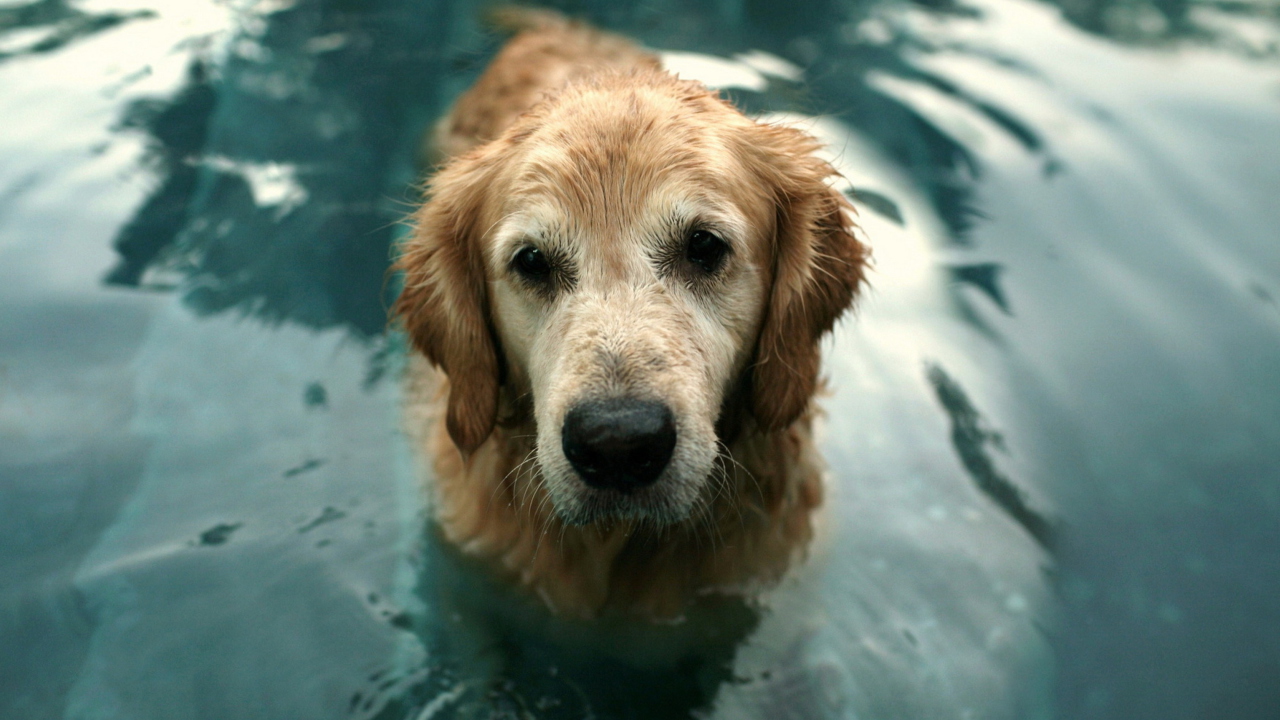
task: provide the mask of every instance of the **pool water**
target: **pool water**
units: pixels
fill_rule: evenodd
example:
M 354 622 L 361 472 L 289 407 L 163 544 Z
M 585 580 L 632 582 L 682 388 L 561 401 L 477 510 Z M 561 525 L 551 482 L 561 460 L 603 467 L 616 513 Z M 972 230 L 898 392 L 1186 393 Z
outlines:
M 421 131 L 476 77 L 501 41 L 480 24 L 481 3 L 440 0 L 0 0 L 0 718 L 38 719 L 527 717 L 1265 719 L 1280 717 L 1280 157 L 1280 7 L 1273 2 L 1031 0 L 570 3 L 563 8 L 662 50 L 669 68 L 717 87 L 748 111 L 805 127 L 826 141 L 876 257 L 870 291 L 825 347 L 830 388 L 819 440 L 831 471 L 820 531 L 807 560 L 776 589 L 702 607 L 732 631 L 706 641 L 704 655 L 673 667 L 639 667 L 514 633 L 504 637 L 501 678 L 485 685 L 458 648 L 486 612 L 534 613 L 437 540 L 427 520 L 419 467 L 399 426 L 404 339 L 387 328 L 389 256 L 416 198 Z

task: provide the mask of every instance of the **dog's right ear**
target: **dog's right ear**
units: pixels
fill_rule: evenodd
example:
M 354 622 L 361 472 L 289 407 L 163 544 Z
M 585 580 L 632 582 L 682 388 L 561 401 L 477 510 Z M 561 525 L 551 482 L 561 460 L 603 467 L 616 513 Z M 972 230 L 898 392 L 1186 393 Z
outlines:
M 414 228 L 393 268 L 403 272 L 404 285 L 392 311 L 401 318 L 414 346 L 447 374 L 450 385 L 446 423 L 450 436 L 465 457 L 486 441 L 496 423 L 500 378 L 500 362 L 489 316 L 487 283 L 481 247 L 483 199 L 491 190 L 493 160 L 482 150 L 459 157 L 435 175 L 428 186 L 428 200 L 412 217 Z

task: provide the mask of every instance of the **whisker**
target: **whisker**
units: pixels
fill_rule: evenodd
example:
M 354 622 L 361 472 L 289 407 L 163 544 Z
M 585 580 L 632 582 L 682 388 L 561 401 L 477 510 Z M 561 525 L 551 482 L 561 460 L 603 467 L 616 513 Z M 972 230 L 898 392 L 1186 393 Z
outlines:
M 723 529 L 720 522 L 720 508 L 726 503 L 736 508 L 737 504 L 732 497 L 732 490 L 727 469 L 725 465 L 718 455 L 714 465 L 713 483 L 716 492 L 706 518 L 706 522 L 709 527 L 709 532 L 713 531 L 720 542 L 721 547 L 728 547 L 723 535 Z M 741 514 L 739 509 L 739 518 Z
M 545 513 L 545 508 L 550 496 L 544 489 L 543 496 L 539 502 L 536 513 L 542 516 L 540 523 L 538 538 L 533 555 L 531 560 L 531 564 L 536 563 L 542 543 L 546 536 L 554 519 L 554 513 Z
M 523 460 L 508 471 L 497 485 L 496 483 L 488 501 L 492 504 L 498 492 L 506 486 L 514 486 L 515 480 L 519 480 L 519 472 L 532 458 L 537 449 L 535 445 L 525 456 Z M 512 500 L 516 501 L 518 493 L 512 490 Z M 516 477 L 512 480 L 513 475 Z
M 763 504 L 764 492 L 759 482 L 747 467 L 737 460 L 728 446 L 721 441 L 717 441 L 722 451 L 721 456 L 740 472 L 735 472 L 734 476 L 744 475 L 754 485 L 756 493 Z M 746 528 L 745 518 L 742 512 L 742 502 L 732 503 L 738 515 L 740 527 L 744 532 Z M 728 467 L 725 467 L 726 483 L 730 482 L 728 478 Z

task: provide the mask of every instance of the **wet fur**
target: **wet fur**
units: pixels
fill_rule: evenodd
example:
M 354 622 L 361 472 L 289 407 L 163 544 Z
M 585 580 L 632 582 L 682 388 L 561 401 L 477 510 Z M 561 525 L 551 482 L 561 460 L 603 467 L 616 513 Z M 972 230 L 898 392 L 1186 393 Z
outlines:
M 811 443 L 812 401 L 818 385 L 820 339 L 851 304 L 863 280 L 867 251 L 854 237 L 850 206 L 825 182 L 835 171 L 813 155 L 818 143 L 799 130 L 753 122 L 701 85 L 663 73 L 656 57 L 624 39 L 541 12 L 506 14 L 506 24 L 522 29 L 435 129 L 433 147 L 442 160 L 397 263 L 405 287 L 394 309 L 417 350 L 409 371 L 406 423 L 418 447 L 433 463 L 434 514 L 446 539 L 538 594 L 556 613 L 583 618 L 605 613 L 675 618 L 698 593 L 747 590 L 776 581 L 812 539 L 814 511 L 822 501 L 821 464 Z M 590 238 L 622 237 L 653 219 L 646 208 L 670 195 L 678 208 L 685 190 L 707 207 L 727 209 L 721 220 L 737 238 L 735 264 L 715 298 L 759 289 L 713 308 L 726 325 L 700 331 L 695 313 L 643 278 L 621 240 L 572 282 L 606 289 L 588 312 L 552 314 L 557 334 L 529 335 L 516 292 L 503 285 L 494 258 L 513 229 L 511 198 L 538 197 Z M 689 438 L 671 462 L 710 469 L 705 478 L 679 476 L 681 466 L 632 512 L 615 512 L 566 480 L 567 465 L 550 446 L 559 429 L 538 421 L 558 402 L 615 392 L 649 393 L 673 405 Z

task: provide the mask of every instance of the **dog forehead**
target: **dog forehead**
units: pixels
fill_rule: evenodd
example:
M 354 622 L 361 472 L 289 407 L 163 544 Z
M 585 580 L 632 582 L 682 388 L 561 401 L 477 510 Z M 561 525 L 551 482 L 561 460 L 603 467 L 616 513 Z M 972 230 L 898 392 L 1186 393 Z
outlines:
M 614 265 L 606 256 L 638 250 L 658 236 L 681 231 L 681 224 L 706 223 L 732 231 L 740 241 L 752 245 L 751 256 L 767 251 L 765 237 L 773 228 L 773 189 L 749 166 L 743 151 L 752 144 L 758 125 L 700 85 L 664 75 L 648 77 L 622 76 L 567 89 L 521 119 L 506 137 L 506 167 L 489 211 L 503 254 L 524 238 L 540 238 L 565 247 L 586 243 L 578 249 Z
M 512 188 L 514 196 L 528 198 L 542 196 L 554 201 L 582 220 L 597 220 L 606 224 L 634 221 L 634 214 L 650 205 L 649 198 L 674 184 L 713 194 L 743 182 L 733 135 L 742 133 L 741 115 L 717 102 L 700 109 L 647 88 L 630 88 L 609 92 L 603 90 L 571 94 L 543 112 L 521 140 L 521 150 Z

